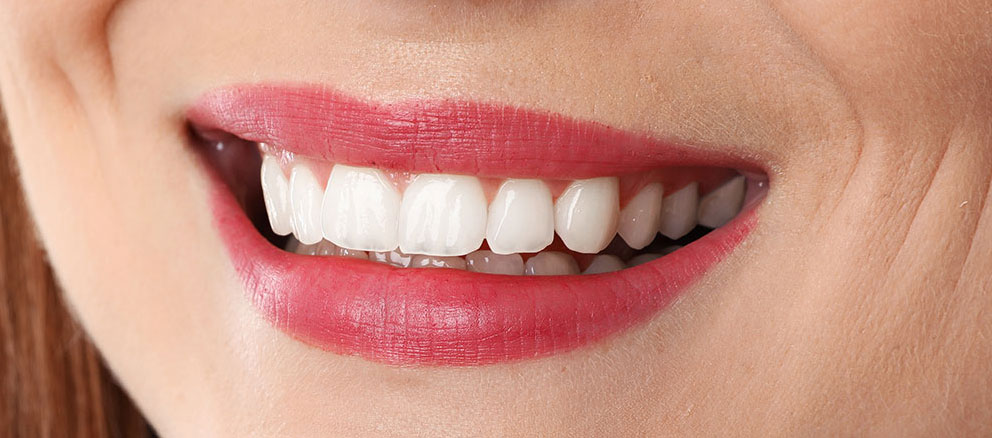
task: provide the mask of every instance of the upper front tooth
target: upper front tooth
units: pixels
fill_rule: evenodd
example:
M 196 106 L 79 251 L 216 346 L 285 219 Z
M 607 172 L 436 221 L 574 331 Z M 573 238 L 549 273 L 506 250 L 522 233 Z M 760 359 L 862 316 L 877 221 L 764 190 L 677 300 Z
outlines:
M 569 249 L 582 253 L 596 253 L 607 247 L 616 233 L 619 210 L 618 180 L 615 176 L 573 181 L 557 200 L 555 206 L 555 224 L 558 234 Z
M 410 254 L 420 254 L 438 256 L 457 256 L 467 254 L 480 247 L 485 236 L 487 216 L 487 205 L 485 195 L 478 179 L 474 177 L 436 174 L 423 174 L 417 176 L 405 191 L 401 203 L 399 225 L 399 244 L 401 251 Z
M 746 180 L 744 176 L 737 176 L 703 197 L 699 204 L 698 215 L 698 220 L 701 225 L 712 228 L 717 228 L 727 223 L 737 215 L 743 204 L 746 186 Z
M 322 213 L 323 217 L 322 226 L 323 236 L 339 246 L 355 250 L 370 251 L 390 251 L 398 247 L 397 229 L 401 195 L 379 170 L 374 169 L 353 167 L 339 164 L 334 166 L 329 176 L 323 199 Z
M 290 198 L 289 183 L 280 166 L 277 159 L 273 156 L 266 154 L 262 160 L 261 171 L 261 183 L 264 202 L 271 228 L 275 234 L 284 236 L 293 232 L 293 217 Z
M 304 244 L 314 244 L 323 239 L 321 228 L 321 207 L 323 190 L 307 163 L 298 163 L 292 169 L 290 179 L 290 194 L 293 217 L 293 227 L 298 240 Z
M 659 229 L 660 233 L 676 241 L 687 234 L 697 225 L 698 188 L 698 184 L 694 182 L 674 193 L 665 197 L 662 203 L 661 222 Z
M 651 183 L 639 191 L 627 204 L 621 212 L 618 233 L 631 248 L 640 250 L 650 244 L 658 233 L 661 222 L 661 213 L 664 190 L 660 183 Z
M 554 236 L 554 207 L 549 189 L 542 181 L 509 179 L 502 184 L 490 206 L 486 237 L 490 249 L 497 254 L 505 254 L 538 252 L 552 243 Z

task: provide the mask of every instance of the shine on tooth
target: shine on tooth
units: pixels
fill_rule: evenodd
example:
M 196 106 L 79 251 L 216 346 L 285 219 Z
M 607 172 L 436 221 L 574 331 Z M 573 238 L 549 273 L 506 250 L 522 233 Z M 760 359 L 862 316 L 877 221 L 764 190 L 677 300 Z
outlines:
M 437 174 L 423 174 L 415 177 L 404 192 L 400 208 L 399 231 L 399 247 L 404 253 L 440 256 L 459 256 L 467 254 L 479 248 L 485 236 L 487 217 L 487 205 L 486 198 L 479 180 L 475 177 Z
M 641 189 L 627 204 L 621 212 L 618 228 L 618 233 L 631 248 L 639 250 L 644 248 L 654 241 L 661 224 L 661 213 L 664 193 L 663 186 L 659 183 L 652 183 Z
M 491 250 L 497 254 L 531 253 L 540 251 L 550 245 L 554 238 L 555 227 L 554 220 L 554 206 L 550 190 L 543 181 L 530 179 L 509 179 L 502 184 L 489 207 L 489 212 L 486 239 Z
M 455 256 L 449 257 L 442 257 L 422 255 L 414 255 L 411 261 L 410 268 L 445 268 L 462 270 L 466 270 L 466 262 L 464 258 Z
M 323 190 L 307 163 L 297 163 L 292 169 L 290 179 L 290 195 L 292 208 L 294 233 L 299 241 L 304 244 L 316 244 L 323 238 L 321 227 L 321 206 L 323 194 Z
M 554 275 L 575 275 L 580 273 L 579 267 L 574 258 L 570 255 L 565 253 L 553 251 L 543 251 L 527 260 L 524 271 L 525 275 L 535 275 L 539 276 Z
M 662 203 L 661 223 L 659 230 L 661 234 L 671 239 L 676 240 L 686 235 L 694 229 L 697 223 L 698 193 L 698 183 L 694 182 L 665 197 Z
M 373 252 L 369 254 L 369 259 L 376 262 L 404 268 L 409 266 L 413 257 L 397 250 L 393 251 L 385 252 Z
M 615 176 L 573 181 L 555 202 L 555 225 L 557 233 L 568 248 L 579 253 L 596 253 L 607 247 L 617 232 L 619 208 L 618 180 Z
M 468 270 L 472 272 L 506 275 L 523 275 L 524 271 L 524 263 L 522 257 L 518 254 L 500 255 L 488 250 L 479 250 L 471 253 L 465 257 Z
M 390 251 L 398 247 L 397 231 L 401 198 L 399 193 L 380 171 L 375 169 L 354 167 L 339 164 L 334 166 L 329 176 L 322 203 L 322 232 L 324 237 L 339 246 L 359 251 Z
M 740 211 L 743 205 L 746 188 L 746 178 L 742 176 L 737 176 L 723 184 L 703 197 L 699 203 L 698 214 L 698 220 L 701 225 L 711 228 L 717 228 L 724 225 L 735 217 Z
M 293 217 L 290 196 L 289 183 L 280 166 L 277 159 L 273 156 L 265 154 L 262 160 L 260 177 L 265 207 L 271 228 L 274 233 L 281 236 L 290 235 L 293 231 Z

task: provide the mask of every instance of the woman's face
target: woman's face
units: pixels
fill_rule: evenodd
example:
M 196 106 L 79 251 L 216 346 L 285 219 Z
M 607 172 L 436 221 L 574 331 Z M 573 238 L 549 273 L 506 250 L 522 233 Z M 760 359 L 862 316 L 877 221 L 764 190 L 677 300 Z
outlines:
M 158 430 L 166 436 L 580 435 L 757 434 L 783 430 L 788 435 L 989 433 L 992 273 L 992 6 L 986 1 L 945 2 L 607 1 L 461 2 L 355 1 L 5 1 L 0 10 L 0 90 L 30 206 L 70 305 L 119 378 Z M 651 238 L 668 217 L 654 212 L 691 179 L 716 210 L 692 209 L 695 220 L 741 209 L 730 223 L 659 260 L 611 274 L 567 277 L 498 276 L 444 269 L 393 268 L 373 261 L 286 253 L 261 239 L 283 244 L 257 216 L 259 163 L 254 142 L 268 142 L 273 170 L 268 214 L 303 241 L 307 219 L 278 217 L 281 204 L 298 217 L 306 162 L 322 191 L 332 162 L 367 168 L 343 175 L 337 203 L 372 216 L 335 228 L 345 241 L 378 226 L 396 233 L 384 245 L 440 257 L 477 249 L 483 232 L 493 250 L 496 197 L 530 196 L 538 190 L 503 190 L 507 176 L 544 182 L 507 238 L 512 251 L 532 260 L 525 239 L 544 240 L 549 223 L 583 270 L 604 244 L 602 229 L 640 232 L 626 207 L 652 180 L 661 187 L 642 196 Z M 483 202 L 481 218 L 451 211 Z M 553 274 L 570 272 L 548 257 Z M 464 180 L 431 174 L 480 176 Z

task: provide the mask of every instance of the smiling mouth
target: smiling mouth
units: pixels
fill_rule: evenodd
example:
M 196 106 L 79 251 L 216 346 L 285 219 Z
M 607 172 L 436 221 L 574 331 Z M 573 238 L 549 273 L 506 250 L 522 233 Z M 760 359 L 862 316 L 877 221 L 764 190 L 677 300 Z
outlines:
M 672 144 L 563 116 L 470 102 L 422 101 L 383 104 L 367 103 L 321 87 L 249 85 L 215 90 L 200 98 L 187 112 L 193 136 L 215 184 L 214 208 L 217 225 L 251 302 L 269 321 L 295 338 L 328 350 L 393 364 L 477 365 L 549 355 L 579 347 L 630 327 L 656 313 L 741 242 L 755 223 L 754 211 L 769 187 L 759 166 L 739 158 Z

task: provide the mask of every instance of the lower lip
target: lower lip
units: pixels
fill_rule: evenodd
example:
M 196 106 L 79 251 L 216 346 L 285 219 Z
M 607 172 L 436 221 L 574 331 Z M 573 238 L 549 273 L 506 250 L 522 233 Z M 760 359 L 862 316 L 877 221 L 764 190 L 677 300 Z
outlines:
M 667 307 L 685 289 L 734 249 L 757 223 L 753 208 L 741 213 L 734 221 L 669 255 L 655 261 L 615 273 L 585 276 L 534 277 L 488 275 L 448 269 L 402 269 L 366 261 L 346 258 L 301 256 L 281 250 L 266 241 L 250 222 L 225 184 L 214 176 L 214 210 L 216 222 L 251 302 L 273 325 L 301 341 L 338 354 L 355 355 L 377 362 L 398 365 L 473 366 L 542 357 L 573 350 L 629 329 Z

